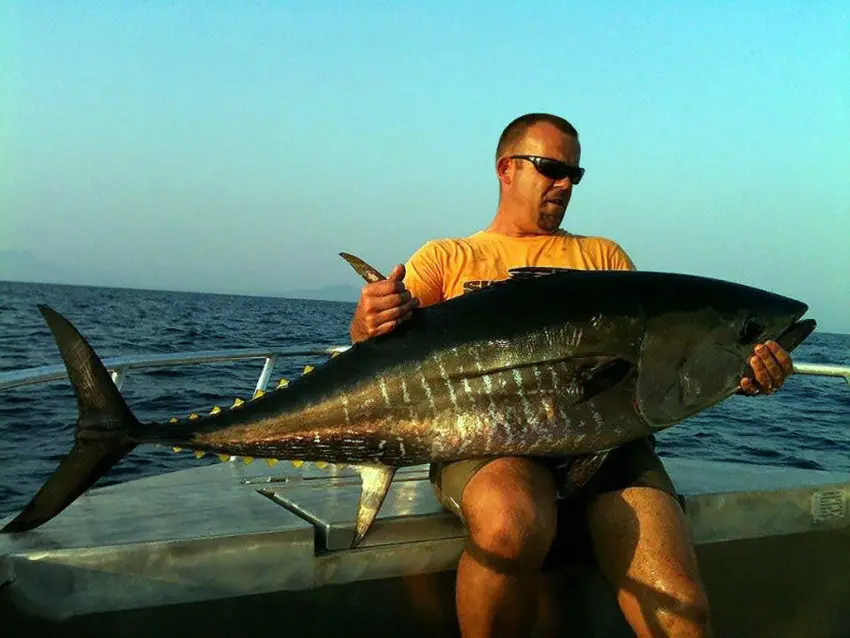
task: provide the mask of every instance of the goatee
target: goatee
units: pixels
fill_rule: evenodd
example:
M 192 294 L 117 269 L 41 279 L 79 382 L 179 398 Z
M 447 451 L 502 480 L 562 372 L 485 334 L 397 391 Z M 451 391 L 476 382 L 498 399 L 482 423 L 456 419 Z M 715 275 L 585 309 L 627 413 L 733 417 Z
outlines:
M 538 225 L 542 230 L 553 231 L 558 229 L 563 219 L 563 214 L 558 214 L 540 213 L 538 220 Z

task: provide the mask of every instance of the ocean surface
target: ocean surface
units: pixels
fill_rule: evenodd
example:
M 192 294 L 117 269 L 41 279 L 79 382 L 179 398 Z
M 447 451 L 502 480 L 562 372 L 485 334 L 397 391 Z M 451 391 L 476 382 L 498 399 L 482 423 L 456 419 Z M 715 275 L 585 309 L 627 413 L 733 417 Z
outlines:
M 277 298 L 0 282 L 0 372 L 38 366 L 62 364 L 56 346 L 35 304 L 47 304 L 70 319 L 101 357 L 234 348 L 317 347 L 346 344 L 353 304 Z M 768 397 L 748 398 L 736 396 L 658 435 L 661 457 L 685 457 L 850 472 L 850 390 L 842 379 L 793 375 L 780 392 Z M 29 500 L 71 447 L 77 410 L 72 388 L 66 379 L 52 383 L 0 391 L 0 517 L 16 512 Z M 195 412 L 208 412 L 214 405 L 229 406 L 236 397 L 250 398 L 264 361 L 252 361 L 130 372 L 121 391 L 139 420 L 162 420 Z M 214 457 L 194 458 L 190 453 L 175 454 L 169 449 L 142 445 L 98 482 L 98 486 L 219 461 Z M 816 332 L 794 353 L 797 361 L 850 365 L 850 336 Z M 305 365 L 321 362 L 321 358 L 279 359 L 272 381 L 299 375 Z

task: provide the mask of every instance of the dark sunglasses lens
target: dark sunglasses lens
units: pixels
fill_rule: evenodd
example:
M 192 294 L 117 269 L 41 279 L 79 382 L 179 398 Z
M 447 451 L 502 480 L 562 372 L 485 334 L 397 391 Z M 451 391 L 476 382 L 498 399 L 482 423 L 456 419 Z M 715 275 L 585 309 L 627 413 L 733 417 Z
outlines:
M 577 167 L 570 166 L 562 162 L 545 159 L 539 161 L 539 169 L 541 174 L 550 179 L 558 181 L 568 177 L 573 184 L 578 184 L 583 174 L 583 170 Z
M 537 167 L 540 173 L 549 179 L 560 180 L 567 176 L 569 167 L 563 163 L 547 159 L 540 159 L 537 163 Z

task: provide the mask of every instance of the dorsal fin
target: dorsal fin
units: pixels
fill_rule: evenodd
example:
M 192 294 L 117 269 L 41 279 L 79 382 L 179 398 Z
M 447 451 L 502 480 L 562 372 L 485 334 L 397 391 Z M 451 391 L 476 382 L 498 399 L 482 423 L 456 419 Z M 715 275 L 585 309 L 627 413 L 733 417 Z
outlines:
M 348 253 L 342 252 L 339 255 L 348 262 L 363 279 L 370 283 L 386 279 L 386 277 L 373 267 L 358 257 Z

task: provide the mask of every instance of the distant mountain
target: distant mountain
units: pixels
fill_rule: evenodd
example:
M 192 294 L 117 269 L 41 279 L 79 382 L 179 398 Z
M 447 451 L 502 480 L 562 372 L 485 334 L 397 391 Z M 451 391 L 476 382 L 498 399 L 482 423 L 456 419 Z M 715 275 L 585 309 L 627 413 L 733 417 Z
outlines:
M 53 264 L 43 261 L 28 251 L 16 250 L 0 250 L 0 280 L 20 281 L 50 283 L 68 283 L 73 276 L 69 277 L 67 272 Z
M 349 285 L 333 285 L 312 289 L 307 289 L 283 292 L 281 296 L 297 299 L 305 299 L 335 301 L 352 302 L 356 303 L 358 301 L 361 288 Z
M 27 251 L 19 250 L 0 250 L 0 280 L 47 283 L 70 284 L 80 284 L 100 281 L 101 285 L 117 285 L 110 282 L 102 282 L 102 278 L 65 265 L 60 265 L 44 261 Z M 350 285 L 332 285 L 323 287 L 290 291 L 268 290 L 262 293 L 273 296 L 306 299 L 351 302 L 357 302 L 361 288 Z M 252 291 L 238 290 L 231 294 L 257 294 L 261 291 Z

